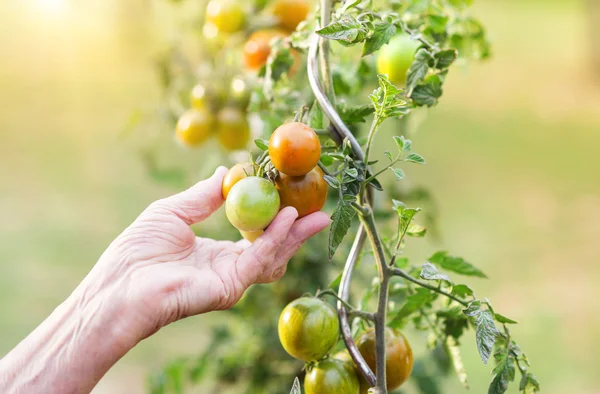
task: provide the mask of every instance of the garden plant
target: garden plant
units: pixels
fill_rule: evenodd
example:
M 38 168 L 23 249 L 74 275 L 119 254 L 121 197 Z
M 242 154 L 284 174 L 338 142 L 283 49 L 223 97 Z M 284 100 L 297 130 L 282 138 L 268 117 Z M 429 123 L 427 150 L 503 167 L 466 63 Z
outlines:
M 430 235 L 437 239 L 435 193 L 406 182 L 412 167 L 427 164 L 412 139 L 420 117 L 441 100 L 444 83 L 452 68 L 488 58 L 491 51 L 483 25 L 470 14 L 471 0 L 272 0 L 210 0 L 181 29 L 192 29 L 193 55 L 183 46 L 174 46 L 161 57 L 158 66 L 164 101 L 161 109 L 168 131 L 185 150 L 216 142 L 222 151 L 208 153 L 233 163 L 223 183 L 226 217 L 249 242 L 260 242 L 260 235 L 282 207 L 294 206 L 301 217 L 322 209 L 332 214 L 330 230 L 313 238 L 293 259 L 283 280 L 271 286 L 255 286 L 204 339 L 209 344 L 203 354 L 174 360 L 148 378 L 150 393 L 183 393 L 200 384 L 212 386 L 212 392 L 282 393 L 287 392 L 313 394 L 345 394 L 402 392 L 443 393 L 442 379 L 451 372 L 467 388 L 469 383 L 460 350 L 464 332 L 473 330 L 481 362 L 493 364 L 489 394 L 501 394 L 512 384 L 525 394 L 540 392 L 540 387 L 509 327 L 517 322 L 497 312 L 487 298 L 475 294 L 462 278 L 487 278 L 482 270 L 452 253 L 441 250 L 419 260 L 407 256 L 412 240 Z M 160 182 L 182 179 L 180 171 L 164 171 L 145 155 L 151 175 Z M 172 3 L 189 3 L 197 0 L 179 0 Z

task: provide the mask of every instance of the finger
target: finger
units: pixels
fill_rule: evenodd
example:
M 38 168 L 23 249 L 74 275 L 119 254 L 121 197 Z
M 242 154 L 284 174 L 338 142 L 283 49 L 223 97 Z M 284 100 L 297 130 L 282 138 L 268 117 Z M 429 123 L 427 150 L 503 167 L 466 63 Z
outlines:
M 174 214 L 189 225 L 203 221 L 214 212 L 223 204 L 224 200 L 222 196 L 222 181 L 227 171 L 227 167 L 219 166 L 211 177 L 198 183 L 187 190 L 167 198 L 158 201 L 151 205 L 150 209 L 165 209 Z
M 319 211 L 302 218 L 296 221 L 290 230 L 286 239 L 276 256 L 276 260 L 287 262 L 298 250 L 303 244 L 307 240 L 316 234 L 328 227 L 330 223 L 330 219 L 326 213 Z
M 280 211 L 278 215 L 261 236 L 250 246 L 243 252 L 238 261 L 236 267 L 237 275 L 240 282 L 246 287 L 258 281 L 262 281 L 264 275 L 280 267 L 274 267 L 273 263 L 280 248 L 284 243 L 298 215 L 297 210 L 291 207 L 287 207 Z

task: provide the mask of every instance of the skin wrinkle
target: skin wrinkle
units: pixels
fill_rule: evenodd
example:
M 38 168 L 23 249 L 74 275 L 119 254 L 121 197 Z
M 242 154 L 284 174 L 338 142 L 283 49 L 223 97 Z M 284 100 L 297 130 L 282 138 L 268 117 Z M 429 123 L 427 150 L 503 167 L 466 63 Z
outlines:
M 283 275 L 289 258 L 305 240 L 328 225 L 328 216 L 317 212 L 297 221 L 293 207 L 282 210 L 262 236 L 253 245 L 247 241 L 231 242 L 196 237 L 187 224 L 206 218 L 222 205 L 221 184 L 225 169 L 220 167 L 211 179 L 201 182 L 187 191 L 152 204 L 111 244 L 75 291 L 36 330 L 0 361 L 0 394 L 88 394 L 110 367 L 140 341 L 150 336 L 165 325 L 189 316 L 232 307 L 241 297 L 249 285 L 273 281 Z

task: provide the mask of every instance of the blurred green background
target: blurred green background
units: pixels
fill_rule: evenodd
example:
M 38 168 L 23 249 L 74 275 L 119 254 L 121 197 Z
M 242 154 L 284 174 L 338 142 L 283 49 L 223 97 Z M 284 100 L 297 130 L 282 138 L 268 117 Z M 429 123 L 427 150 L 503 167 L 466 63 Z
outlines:
M 492 60 L 453 71 L 440 106 L 430 111 L 414 141 L 418 151 L 429 160 L 426 166 L 409 170 L 410 182 L 430 187 L 439 202 L 442 245 L 484 269 L 492 279 L 473 284 L 479 294 L 487 294 L 499 311 L 521 322 L 512 332 L 531 360 L 545 393 L 600 393 L 600 338 L 600 309 L 598 305 L 600 273 L 600 67 L 593 68 L 593 39 L 600 40 L 600 29 L 592 23 L 590 3 L 575 1 L 480 0 L 474 11 L 488 27 L 494 54 Z M 148 110 L 157 104 L 158 96 L 152 59 L 177 34 L 177 17 L 170 18 L 171 7 L 161 1 L 2 0 L 0 10 L 0 355 L 4 355 L 68 296 L 110 242 L 149 202 L 173 192 L 150 181 L 136 151 L 144 132 L 123 138 L 123 129 L 134 109 Z M 144 393 L 144 375 L 171 358 L 203 349 L 205 326 L 218 317 L 210 315 L 173 324 L 136 348 L 109 372 L 93 393 Z M 469 340 L 464 353 L 474 393 L 483 393 L 490 378 Z M 199 177 L 215 168 L 214 162 L 196 170 Z M 186 161 L 198 153 L 189 150 L 180 155 Z M 451 384 L 451 393 L 465 392 Z

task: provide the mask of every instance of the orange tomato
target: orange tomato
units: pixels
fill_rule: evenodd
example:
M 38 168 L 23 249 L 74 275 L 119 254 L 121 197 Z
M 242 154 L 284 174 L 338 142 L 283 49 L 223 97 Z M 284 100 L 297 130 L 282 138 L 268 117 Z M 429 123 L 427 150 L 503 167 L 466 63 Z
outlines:
M 281 207 L 293 206 L 298 212 L 299 217 L 303 217 L 322 209 L 327 199 L 327 184 L 323 178 L 323 172 L 318 166 L 305 175 L 299 176 L 292 176 L 280 173 L 275 182 L 275 185 L 280 195 L 281 203 Z
M 309 1 L 305 0 L 278 0 L 274 3 L 273 10 L 273 14 L 278 18 L 280 27 L 281 27 L 289 31 L 294 31 L 300 23 L 306 19 L 310 9 Z
M 311 171 L 317 164 L 320 158 L 321 148 L 319 138 L 313 129 L 306 125 L 298 122 L 283 124 L 273 132 L 269 142 L 269 155 L 273 164 L 277 170 L 287 175 L 296 176 L 304 175 Z
M 258 70 L 266 64 L 268 57 L 271 52 L 270 42 L 276 38 L 282 38 L 286 36 L 287 32 L 277 29 L 268 29 L 264 30 L 260 30 L 253 33 L 249 38 L 244 47 L 243 54 L 244 52 L 244 61 L 248 69 L 253 70 Z

